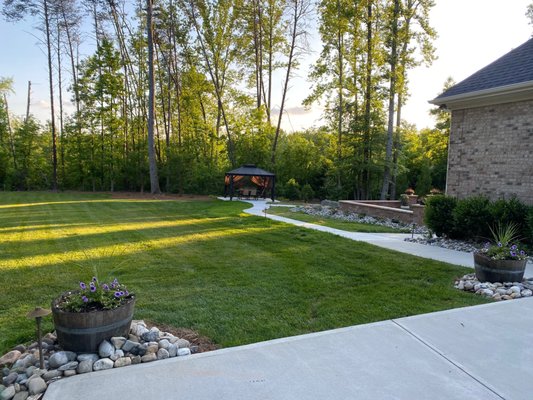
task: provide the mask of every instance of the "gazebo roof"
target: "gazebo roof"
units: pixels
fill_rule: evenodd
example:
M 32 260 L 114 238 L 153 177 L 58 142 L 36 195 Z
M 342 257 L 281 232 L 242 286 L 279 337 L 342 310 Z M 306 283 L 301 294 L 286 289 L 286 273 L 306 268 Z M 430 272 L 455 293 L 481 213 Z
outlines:
M 256 165 L 250 164 L 246 164 L 234 170 L 227 172 L 226 175 L 250 176 L 262 176 L 273 177 L 276 175 L 275 174 L 264 170 L 255 166 Z

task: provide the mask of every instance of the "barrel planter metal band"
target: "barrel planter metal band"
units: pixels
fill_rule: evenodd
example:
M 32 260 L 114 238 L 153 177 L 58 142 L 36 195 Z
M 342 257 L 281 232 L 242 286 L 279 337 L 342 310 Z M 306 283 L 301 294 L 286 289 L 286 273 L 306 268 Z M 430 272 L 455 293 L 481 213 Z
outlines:
M 97 352 L 98 347 L 103 340 L 107 340 L 115 336 L 119 336 L 128 337 L 129 330 L 133 316 L 135 301 L 133 297 L 123 305 L 115 309 L 109 310 L 86 312 L 67 312 L 58 308 L 57 304 L 61 301 L 61 297 L 52 301 L 53 318 L 58 340 L 62 349 L 77 352 L 85 352 L 92 353 Z
M 476 278 L 481 282 L 502 282 L 500 283 L 509 282 L 521 282 L 523 278 L 527 261 L 528 260 L 494 260 L 480 253 L 474 253 L 474 261 Z

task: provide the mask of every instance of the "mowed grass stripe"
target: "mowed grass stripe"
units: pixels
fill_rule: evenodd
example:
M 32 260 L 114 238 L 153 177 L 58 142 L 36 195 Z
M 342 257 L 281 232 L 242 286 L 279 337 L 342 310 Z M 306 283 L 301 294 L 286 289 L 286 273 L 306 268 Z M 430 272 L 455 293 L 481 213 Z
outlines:
M 464 274 L 467 269 L 397 253 L 327 234 L 243 214 L 248 205 L 236 202 L 220 202 L 115 200 L 104 195 L 42 193 L 0 193 L 0 351 L 6 351 L 12 345 L 29 340 L 34 334 L 34 323 L 25 318 L 25 314 L 36 306 L 48 306 L 53 298 L 63 291 L 75 288 L 80 280 L 89 280 L 97 270 L 101 280 L 116 277 L 136 293 L 138 298 L 135 317 L 197 330 L 224 347 L 345 326 L 482 303 L 486 300 L 452 289 L 453 278 Z M 45 318 L 45 329 L 52 329 L 50 318 Z

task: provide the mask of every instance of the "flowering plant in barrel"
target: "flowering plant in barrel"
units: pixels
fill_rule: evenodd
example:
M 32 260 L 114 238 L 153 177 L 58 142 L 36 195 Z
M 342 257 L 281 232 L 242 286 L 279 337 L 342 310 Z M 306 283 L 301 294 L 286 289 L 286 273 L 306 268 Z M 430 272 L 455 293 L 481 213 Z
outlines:
M 487 242 L 480 251 L 481 253 L 494 260 L 524 260 L 528 258 L 527 254 L 518 241 L 518 225 L 511 223 L 507 225 L 498 224 L 495 229 L 490 228 L 493 238 L 493 242 Z
M 127 287 L 119 282 L 116 278 L 112 281 L 108 283 L 100 282 L 95 275 L 88 283 L 81 281 L 77 290 L 64 293 L 57 305 L 62 310 L 73 312 L 87 312 L 101 310 L 109 310 L 117 308 L 129 301 L 134 296 L 127 291 Z
M 479 281 L 484 282 L 520 282 L 524 274 L 527 261 L 527 254 L 518 241 L 518 225 L 511 223 L 506 225 L 498 224 L 496 228 L 491 230 L 493 237 L 493 243 L 489 242 L 480 250 L 474 253 L 474 263 L 476 276 Z
M 122 284 L 116 279 L 109 282 L 102 282 L 95 276 L 88 282 L 79 282 L 79 288 L 64 293 L 52 301 L 52 313 L 59 343 L 63 349 L 78 352 L 96 352 L 101 342 L 117 336 L 127 337 L 134 312 L 135 296 Z

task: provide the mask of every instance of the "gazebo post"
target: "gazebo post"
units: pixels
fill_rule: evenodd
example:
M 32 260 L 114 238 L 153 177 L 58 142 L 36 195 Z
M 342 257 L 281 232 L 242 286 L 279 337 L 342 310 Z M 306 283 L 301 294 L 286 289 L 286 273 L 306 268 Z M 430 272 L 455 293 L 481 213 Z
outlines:
M 275 174 L 272 178 L 272 182 L 271 197 L 272 202 L 274 203 L 275 197 L 275 183 L 276 179 Z
M 233 175 L 229 175 L 230 179 L 230 200 L 231 202 L 233 197 L 234 191 L 233 180 L 234 176 Z

